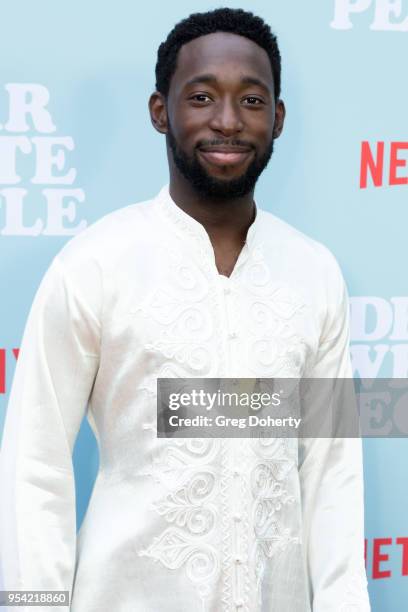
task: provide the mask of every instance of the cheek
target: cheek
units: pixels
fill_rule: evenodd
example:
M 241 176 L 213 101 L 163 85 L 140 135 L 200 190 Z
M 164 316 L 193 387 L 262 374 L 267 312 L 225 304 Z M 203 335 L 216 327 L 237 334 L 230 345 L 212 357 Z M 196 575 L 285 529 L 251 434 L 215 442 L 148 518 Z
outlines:
M 257 144 L 259 148 L 264 148 L 268 146 L 273 136 L 274 122 L 274 117 L 264 112 L 252 112 L 250 115 L 249 111 L 247 115 L 244 119 L 245 126 L 244 133 Z
M 207 134 L 206 129 L 209 118 L 204 109 L 187 109 L 181 105 L 175 108 L 170 119 L 174 135 L 178 140 L 194 145 L 197 140 L 201 138 L 205 138 Z
M 272 116 L 264 116 L 258 118 L 254 120 L 253 130 L 257 133 L 259 138 L 267 142 L 271 139 L 273 133 L 275 118 Z
M 262 132 L 260 134 L 260 140 L 261 138 L 263 144 L 263 148 L 265 149 L 269 147 L 271 142 L 273 139 L 273 134 L 274 124 L 271 122 L 266 129 L 264 128 Z

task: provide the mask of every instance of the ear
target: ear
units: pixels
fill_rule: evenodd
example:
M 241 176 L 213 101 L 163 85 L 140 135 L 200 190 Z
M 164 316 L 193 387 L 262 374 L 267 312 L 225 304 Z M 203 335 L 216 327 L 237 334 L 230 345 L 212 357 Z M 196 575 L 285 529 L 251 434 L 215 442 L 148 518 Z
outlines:
M 283 129 L 286 112 L 285 106 L 282 100 L 278 99 L 275 106 L 275 119 L 273 131 L 273 138 L 275 139 L 280 136 Z
M 160 92 L 156 91 L 149 97 L 149 110 L 152 124 L 159 133 L 166 134 L 167 132 L 167 112 L 165 98 Z

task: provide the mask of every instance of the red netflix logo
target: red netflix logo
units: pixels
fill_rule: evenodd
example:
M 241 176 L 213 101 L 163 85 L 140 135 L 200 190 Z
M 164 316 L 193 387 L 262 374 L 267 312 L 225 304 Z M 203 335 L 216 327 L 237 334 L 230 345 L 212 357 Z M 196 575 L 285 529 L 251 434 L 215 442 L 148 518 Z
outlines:
M 394 559 L 394 554 L 398 556 L 398 564 L 401 569 L 397 572 L 399 576 L 408 576 L 408 537 L 399 537 L 395 538 L 395 544 L 399 547 L 398 551 L 394 547 L 390 549 L 393 544 L 393 540 L 390 536 L 389 538 L 373 538 L 371 546 L 371 562 L 367 567 L 368 545 L 369 540 L 365 539 L 365 561 L 366 569 L 371 570 L 371 576 L 373 580 L 389 578 L 393 575 L 387 564 L 390 560 L 390 554 Z M 366 575 L 370 575 L 369 570 Z
M 386 184 L 391 186 L 400 185 L 408 185 L 408 171 L 406 167 L 408 159 L 408 142 L 391 142 L 389 148 L 389 156 L 388 149 L 383 141 L 378 142 L 374 145 L 370 145 L 369 141 L 363 141 L 361 148 L 360 181 L 360 188 L 363 189 L 367 188 L 369 176 L 375 187 L 380 187 Z M 387 149 L 387 169 L 386 178 L 384 178 L 385 157 L 386 149 Z
M 11 351 L 6 351 L 8 350 L 4 348 L 0 348 L 0 394 L 6 394 L 6 368 L 7 354 L 10 352 L 14 355 L 15 360 L 18 358 L 19 352 L 18 348 L 11 349 Z

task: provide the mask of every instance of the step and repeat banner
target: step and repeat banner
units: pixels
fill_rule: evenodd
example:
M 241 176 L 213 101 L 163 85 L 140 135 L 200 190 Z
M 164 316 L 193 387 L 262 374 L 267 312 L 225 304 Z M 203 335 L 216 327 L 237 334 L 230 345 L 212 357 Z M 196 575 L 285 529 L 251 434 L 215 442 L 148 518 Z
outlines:
M 182 0 L 175 3 L 138 4 L 129 0 L 106 2 L 8 0 L 1 5 L 0 72 L 0 433 L 23 330 L 35 291 L 52 258 L 70 238 L 110 211 L 153 196 L 168 180 L 164 139 L 152 129 L 146 103 L 153 88 L 157 48 L 175 23 L 192 12 L 214 9 L 220 5 Z M 340 263 L 349 288 L 352 326 L 352 357 L 355 376 L 363 378 L 391 377 L 405 379 L 408 374 L 408 277 L 406 273 L 408 216 L 408 0 L 327 0 L 309 3 L 292 0 L 226 2 L 222 5 L 250 10 L 264 18 L 278 35 L 283 63 L 283 97 L 287 108 L 286 126 L 257 188 L 257 205 L 270 211 L 329 247 Z M 408 596 L 408 439 L 378 439 L 364 440 L 366 507 L 366 565 L 372 608 L 375 612 L 406 611 Z M 81 523 L 98 467 L 97 447 L 88 425 L 83 423 L 73 456 L 77 482 L 78 527 Z

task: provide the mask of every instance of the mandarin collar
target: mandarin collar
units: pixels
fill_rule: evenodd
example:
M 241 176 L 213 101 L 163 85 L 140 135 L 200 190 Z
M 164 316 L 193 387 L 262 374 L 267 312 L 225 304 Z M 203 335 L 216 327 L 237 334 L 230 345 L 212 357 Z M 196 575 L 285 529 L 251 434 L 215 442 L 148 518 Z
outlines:
M 171 222 L 176 225 L 181 229 L 183 234 L 189 236 L 205 245 L 213 250 L 209 236 L 204 226 L 193 217 L 180 208 L 171 197 L 169 190 L 169 184 L 166 184 L 160 191 L 156 198 L 156 201 L 161 213 Z M 254 248 L 255 240 L 260 222 L 261 212 L 255 201 L 255 218 L 248 229 L 245 243 L 250 251 Z

